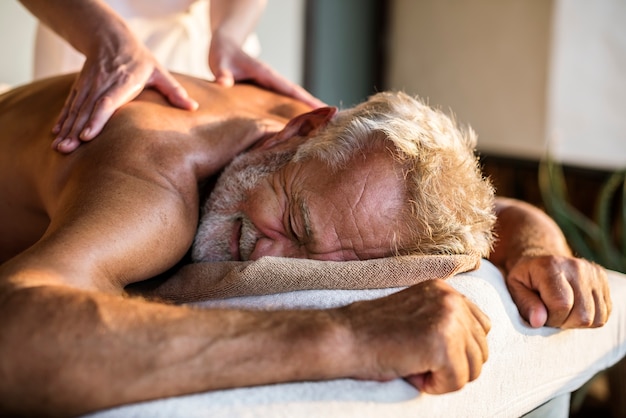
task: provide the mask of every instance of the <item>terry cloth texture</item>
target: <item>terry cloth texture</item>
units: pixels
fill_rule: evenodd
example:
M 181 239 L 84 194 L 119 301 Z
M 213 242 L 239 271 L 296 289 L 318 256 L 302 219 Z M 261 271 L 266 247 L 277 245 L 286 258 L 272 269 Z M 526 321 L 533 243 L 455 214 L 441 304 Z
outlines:
M 94 413 L 88 418 L 194 418 L 217 417 L 240 418 L 308 418 L 313 417 L 378 418 L 382 417 L 405 418 L 425 417 L 432 418 L 518 418 L 549 400 L 577 389 L 598 372 L 612 365 L 626 355 L 626 303 L 614 303 L 610 318 L 604 327 L 584 329 L 531 328 L 521 317 L 508 291 L 500 271 L 488 261 L 483 260 L 479 269 L 450 278 L 447 282 L 477 305 L 490 318 L 492 327 L 488 335 L 489 355 L 479 378 L 457 391 L 441 395 L 422 394 L 403 379 L 381 382 L 347 379 L 285 383 L 207 392 L 137 403 Z M 276 294 L 206 301 L 192 304 L 198 309 L 321 309 L 344 306 L 357 301 L 383 297 L 399 289 L 370 289 L 366 290 L 307 290 Z M 626 301 L 626 275 L 608 271 L 613 301 Z M 567 416 L 567 408 L 561 411 Z
M 322 261 L 276 257 L 264 257 L 256 261 L 244 262 L 197 263 L 184 266 L 173 277 L 145 295 L 180 303 L 245 296 L 256 296 L 302 290 L 327 289 L 342 289 L 347 290 L 393 288 L 413 285 L 426 280 L 439 279 L 446 279 L 460 273 L 477 269 L 480 265 L 480 257 L 472 255 L 421 255 L 419 256 L 403 256 L 357 261 Z

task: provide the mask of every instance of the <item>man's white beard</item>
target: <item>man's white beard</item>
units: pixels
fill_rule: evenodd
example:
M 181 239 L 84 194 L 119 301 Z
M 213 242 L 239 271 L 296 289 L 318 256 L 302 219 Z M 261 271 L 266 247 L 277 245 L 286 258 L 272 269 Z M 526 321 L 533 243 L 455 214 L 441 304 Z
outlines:
M 203 217 L 192 250 L 192 257 L 194 262 L 205 261 L 211 262 L 222 261 L 232 261 L 233 257 L 231 251 L 231 240 L 234 229 L 240 225 L 241 229 L 239 241 L 239 250 L 241 260 L 248 260 L 253 250 L 259 235 L 257 230 L 247 216 L 240 212 L 231 214 L 221 213 L 211 213 Z
M 241 233 L 238 245 L 241 260 L 248 260 L 253 251 L 260 234 L 247 216 L 238 209 L 246 197 L 246 192 L 256 186 L 262 178 L 277 171 L 287 164 L 295 153 L 295 149 L 290 151 L 277 152 L 259 151 L 248 152 L 237 157 L 225 168 L 212 191 L 202 206 L 200 222 L 192 248 L 192 261 L 197 262 L 206 261 L 210 262 L 225 261 L 232 261 L 231 244 L 234 228 L 241 222 Z

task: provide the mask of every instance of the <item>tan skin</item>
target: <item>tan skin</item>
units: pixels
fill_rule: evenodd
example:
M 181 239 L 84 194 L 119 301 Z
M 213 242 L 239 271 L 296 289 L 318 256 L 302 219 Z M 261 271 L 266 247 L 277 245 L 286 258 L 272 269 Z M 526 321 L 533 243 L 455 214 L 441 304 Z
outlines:
M 120 404 L 215 389 L 291 381 L 349 377 L 380 380 L 402 377 L 424 392 L 441 393 L 456 390 L 477 377 L 487 356 L 486 336 L 490 322 L 478 308 L 441 280 L 421 284 L 389 297 L 330 310 L 258 312 L 235 310 L 197 310 L 124 297 L 124 287 L 167 271 L 185 255 L 194 236 L 198 214 L 198 183 L 216 174 L 233 156 L 255 142 L 280 146 L 291 138 L 299 142 L 331 116 L 332 110 L 298 118 L 278 133 L 287 120 L 310 109 L 291 99 L 244 85 L 226 89 L 187 77 L 176 78 L 201 104 L 195 113 L 173 108 L 156 92 L 146 91 L 135 101 L 118 110 L 97 140 L 67 156 L 49 150 L 50 130 L 74 79 L 71 75 L 18 88 L 0 98 L 0 166 L 2 170 L 0 213 L 0 328 L 0 404 L 7 414 L 70 416 Z M 493 259 L 503 267 L 537 242 L 523 240 L 536 219 L 527 218 L 529 227 L 509 236 L 503 233 L 517 217 L 501 217 L 501 240 Z M 324 259 L 377 257 L 381 242 L 365 239 L 338 257 L 336 247 L 306 249 Z M 326 237 L 326 231 L 353 235 L 352 244 L 365 235 L 354 229 L 344 231 L 333 226 L 347 214 L 338 212 L 323 220 L 314 200 L 310 208 L 319 236 Z M 601 313 L 601 302 L 580 304 L 569 310 L 564 326 L 576 326 L 575 318 L 594 312 L 594 327 L 605 322 L 610 306 Z M 288 188 L 310 180 L 296 167 L 288 167 L 280 181 Z M 609 299 L 598 268 L 593 279 L 579 286 Z M 274 192 L 263 183 L 253 190 L 263 208 Z M 361 189 L 385 187 L 384 177 Z M 501 213 L 516 215 L 513 204 L 501 208 Z M 372 168 L 382 163 L 374 154 Z M 587 292 L 577 292 L 576 297 L 587 298 Z M 255 257 L 270 252 L 261 248 Z M 538 281 L 542 272 L 532 275 Z M 283 255 L 312 256 L 302 253 Z

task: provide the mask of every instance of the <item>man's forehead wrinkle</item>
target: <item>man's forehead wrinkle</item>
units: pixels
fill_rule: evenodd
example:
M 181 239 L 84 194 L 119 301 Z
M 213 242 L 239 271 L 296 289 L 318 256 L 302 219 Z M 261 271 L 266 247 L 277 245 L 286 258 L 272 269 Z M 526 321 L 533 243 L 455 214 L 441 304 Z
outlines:
M 305 187 L 302 182 L 306 180 L 306 171 L 301 163 L 290 162 L 282 174 L 282 183 L 289 202 L 289 206 L 296 210 L 295 216 L 301 215 L 301 219 L 304 224 L 303 226 L 306 240 L 311 241 L 314 235 L 309 206 L 305 194 Z
M 339 189 L 343 191 L 334 208 L 335 212 L 342 216 L 334 221 L 341 225 L 334 225 L 336 238 L 343 252 L 360 259 L 362 254 L 366 253 L 371 248 L 366 248 L 367 235 L 370 231 L 371 217 L 376 216 L 368 207 L 368 199 L 372 198 L 370 191 L 371 186 L 370 179 L 372 168 L 368 166 L 362 166 L 368 162 L 355 159 L 345 168 L 337 173 L 338 177 Z M 354 171 L 355 166 L 360 169 Z
M 361 171 L 360 176 L 361 182 L 361 189 L 358 198 L 355 202 L 355 219 L 360 219 L 355 225 L 362 243 L 360 249 L 364 257 L 369 259 L 372 255 L 381 256 L 380 250 L 387 255 L 393 254 L 397 241 L 395 237 L 399 213 L 403 198 L 397 194 L 403 192 L 400 186 L 402 177 L 397 172 L 392 158 L 389 154 L 385 153 L 382 160 L 378 158 L 368 164 L 366 169 Z
M 297 206 L 300 211 L 304 225 L 304 230 L 306 237 L 306 239 L 309 243 L 315 239 L 311 222 L 311 217 L 310 210 L 306 201 L 302 195 L 297 193 L 295 197 Z
M 359 191 L 357 190 L 358 194 L 355 199 L 351 207 L 352 218 L 356 233 L 351 247 L 355 249 L 360 248 L 366 250 L 364 243 L 366 240 L 365 235 L 370 229 L 371 224 L 370 219 L 375 215 L 368 209 L 367 202 L 368 192 L 371 169 L 369 169 L 364 173 L 364 177 L 361 178 Z M 365 217 L 366 222 L 357 222 L 359 214 Z M 356 239 L 360 240 L 357 245 Z
M 340 246 L 339 250 L 343 253 L 358 257 L 358 249 L 363 246 L 363 239 L 361 235 L 361 230 L 359 226 L 358 217 L 359 207 L 358 202 L 361 198 L 361 193 L 355 198 L 349 193 L 343 193 L 341 199 L 335 202 L 331 202 L 332 209 L 327 213 L 335 213 L 341 215 L 333 221 L 331 216 L 327 222 L 332 227 L 336 241 Z
M 316 237 L 311 219 L 311 213 L 307 199 L 302 190 L 296 190 L 295 188 L 288 191 L 288 197 L 292 220 L 297 225 L 302 226 L 302 231 L 294 231 L 294 233 L 303 232 L 304 236 L 299 238 L 303 241 L 299 244 L 304 244 L 311 243 Z
M 319 201 L 315 206 L 315 223 L 314 228 L 321 233 L 316 236 L 316 241 L 313 241 L 315 252 L 326 253 L 330 251 L 334 252 L 338 251 L 343 252 L 347 249 L 351 249 L 350 241 L 345 239 L 348 237 L 343 236 L 339 228 L 341 225 L 345 226 L 346 222 L 341 215 L 345 213 L 344 198 L 338 200 L 332 199 L 324 201 L 322 206 L 319 206 Z

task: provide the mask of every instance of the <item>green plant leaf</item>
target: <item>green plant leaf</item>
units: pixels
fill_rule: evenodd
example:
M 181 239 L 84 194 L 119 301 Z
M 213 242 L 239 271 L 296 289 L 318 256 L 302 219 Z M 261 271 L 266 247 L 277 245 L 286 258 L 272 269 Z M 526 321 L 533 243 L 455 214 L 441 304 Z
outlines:
M 571 205 L 568 199 L 565 178 L 562 167 L 554 161 L 548 152 L 546 156 L 540 163 L 538 176 L 539 187 L 547 213 L 552 217 L 562 230 L 573 250 L 577 255 L 596 262 L 609 269 L 626 272 L 626 170 L 621 170 L 612 174 L 601 189 L 596 204 L 595 216 L 593 220 L 588 217 Z M 622 192 L 621 207 L 621 218 L 614 216 L 612 209 L 616 194 L 621 187 Z M 621 239 L 621 246 L 617 245 L 613 235 L 615 219 L 620 219 L 622 224 Z

